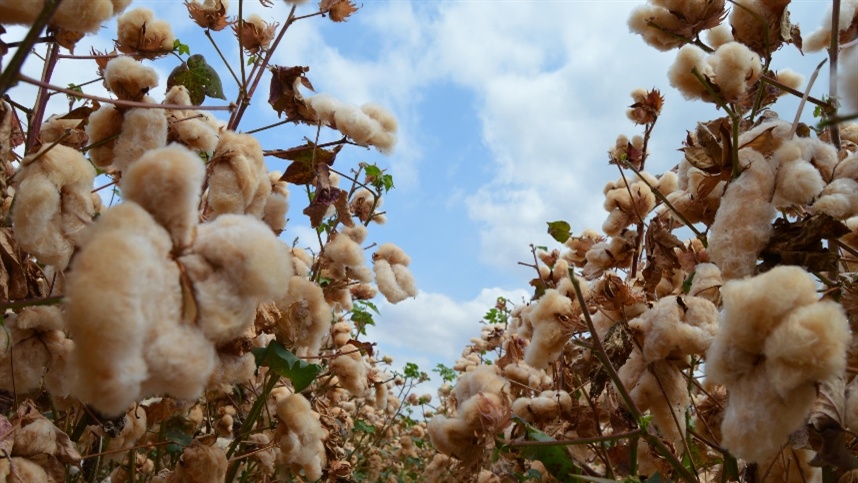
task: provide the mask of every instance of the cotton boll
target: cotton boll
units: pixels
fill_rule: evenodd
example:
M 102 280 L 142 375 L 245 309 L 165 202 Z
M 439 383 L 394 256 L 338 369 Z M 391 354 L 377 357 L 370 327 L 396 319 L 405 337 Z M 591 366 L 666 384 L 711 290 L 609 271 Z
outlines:
M 474 454 L 478 452 L 480 447 L 476 444 L 478 440 L 469 426 L 464 420 L 457 418 L 448 418 L 442 415 L 438 415 L 429 421 L 427 428 L 429 438 L 434 448 L 441 454 L 463 460 L 469 460 Z
M 66 0 L 60 6 L 50 21 L 50 25 L 76 32 L 94 33 L 100 28 L 101 24 L 117 13 L 121 12 L 128 2 L 119 2 L 108 0 Z M 20 24 L 31 25 L 37 18 L 44 6 L 44 1 L 19 2 L 14 0 L 1 0 L 0 5 L 0 23 L 7 24 Z
M 217 359 L 217 364 L 208 381 L 208 390 L 215 389 L 223 393 L 229 394 L 233 392 L 233 385 L 245 382 L 252 379 L 257 368 L 254 356 L 252 352 L 248 352 L 240 356 L 219 353 Z
M 845 368 L 847 343 L 852 339 L 848 322 L 840 304 L 830 301 L 822 301 L 798 308 L 790 313 L 766 340 L 763 352 L 767 359 L 767 367 L 772 384 L 782 397 L 786 397 L 792 389 L 803 384 L 822 381 L 841 374 Z
M 690 44 L 687 44 L 680 48 L 675 61 L 668 72 L 668 76 L 671 86 L 677 88 L 684 97 L 689 100 L 697 99 L 710 100 L 709 95 L 701 82 L 692 73 L 692 69 L 696 68 L 700 75 L 712 77 L 714 74 L 709 66 L 705 62 L 706 53 L 698 47 Z
M 149 326 L 155 320 L 179 320 L 182 306 L 179 269 L 168 259 L 172 246 L 169 234 L 141 207 L 133 203 L 123 203 L 103 214 L 91 229 L 73 263 L 66 282 L 66 323 L 75 343 L 70 364 L 76 374 L 73 394 L 107 415 L 122 414 L 140 395 L 141 385 L 149 376 L 143 350 Z
M 690 402 L 687 387 L 687 382 L 679 369 L 667 361 L 657 361 L 648 365 L 639 351 L 635 350 L 618 372 L 619 379 L 627 389 L 636 406 L 643 411 L 649 410 L 656 426 L 664 435 L 680 445 L 685 432 L 684 413 Z M 679 421 L 679 428 L 675 421 Z
M 162 109 L 132 108 L 125 112 L 122 127 L 122 131 L 114 144 L 114 154 L 113 167 L 120 171 L 124 171 L 135 161 L 148 152 L 165 146 L 167 137 L 167 120 Z
M 499 376 L 497 370 L 492 366 L 480 365 L 472 371 L 460 376 L 454 389 L 454 393 L 457 401 L 461 404 L 479 393 L 504 394 L 508 387 L 508 383 L 503 377 Z
M 275 299 L 292 275 L 291 259 L 288 248 L 278 240 L 267 225 L 254 218 L 241 215 L 224 215 L 209 223 L 199 226 L 195 243 L 180 259 L 193 285 L 199 317 L 199 326 L 209 339 L 216 343 L 222 343 L 240 336 L 253 322 L 258 304 Z
M 829 5 L 823 18 L 820 28 L 804 38 L 802 47 L 804 52 L 816 52 L 824 49 L 828 49 L 830 45 L 832 32 L 831 31 L 833 8 Z M 839 35 L 848 30 L 858 16 L 858 1 L 852 0 L 844 0 L 840 4 L 838 31 Z
M 280 181 L 281 173 L 276 171 L 269 173 L 269 181 L 271 184 L 271 192 L 265 203 L 262 219 L 277 235 L 284 230 L 287 222 L 286 216 L 288 209 L 288 203 L 289 193 L 286 181 Z
M 158 77 L 156 72 L 153 68 L 144 66 L 129 56 L 120 56 L 110 60 L 104 69 L 105 86 L 113 92 L 119 99 L 133 101 L 141 101 L 149 90 L 158 85 Z
M 359 144 L 368 144 L 370 140 L 379 128 L 378 123 L 364 113 L 359 107 L 348 104 L 344 104 L 334 112 L 334 120 L 338 130 Z
M 736 42 L 730 42 L 719 47 L 714 54 L 706 60 L 712 67 L 715 78 L 715 82 L 721 90 L 721 94 L 729 101 L 736 101 L 742 98 L 746 92 L 748 87 L 756 82 L 762 72 L 762 66 L 759 56 L 742 43 Z
M 579 313 L 577 306 L 569 298 L 562 295 L 553 289 L 548 289 L 540 299 L 535 308 L 529 315 L 534 330 L 530 345 L 525 349 L 525 360 L 527 364 L 536 368 L 544 368 L 558 358 L 568 341 Z
M 695 266 L 694 277 L 689 291 L 689 295 L 706 299 L 716 305 L 720 305 L 721 297 L 720 288 L 723 284 L 720 271 L 716 265 L 709 263 L 701 263 Z
M 818 198 L 811 207 L 811 211 L 825 213 L 839 220 L 844 220 L 849 218 L 858 214 L 858 181 L 848 178 L 840 178 L 833 181 L 824 188 Z
M 848 154 L 848 155 L 835 166 L 833 173 L 834 179 L 845 178 L 850 178 L 848 179 L 858 180 L 858 151 Z
M 88 124 L 86 125 L 85 130 L 91 144 L 99 143 L 99 145 L 91 148 L 88 152 L 89 158 L 97 167 L 104 168 L 111 165 L 114 159 L 114 148 L 116 139 L 122 130 L 123 113 L 117 109 L 113 105 L 105 104 L 90 115 Z
M 629 328 L 644 334 L 643 353 L 646 362 L 652 362 L 664 359 L 674 359 L 693 354 L 704 355 L 718 330 L 718 310 L 711 302 L 703 298 L 670 296 L 660 299 L 653 308 L 629 322 Z
M 390 303 L 398 303 L 407 298 L 417 296 L 417 291 L 413 277 L 407 267 L 410 263 L 410 258 L 398 247 L 389 242 L 381 245 L 373 256 L 373 267 L 378 288 Z
M 660 6 L 647 3 L 636 7 L 632 12 L 627 23 L 631 32 L 640 34 L 647 44 L 661 51 L 667 51 L 685 44 L 682 40 L 670 32 L 678 31 L 684 27 L 683 22 L 679 16 L 671 14 L 668 10 Z M 649 26 L 650 22 L 660 27 Z
M 335 233 L 327 244 L 321 258 L 324 267 L 329 270 L 333 279 L 340 280 L 346 280 L 350 273 L 352 277 L 357 274 L 361 274 L 365 261 L 363 248 L 345 232 L 341 233 Z M 367 278 L 360 281 L 367 282 L 371 279 Z M 362 234 L 365 238 L 365 227 Z
M 782 209 L 792 206 L 802 206 L 811 202 L 823 190 L 825 184 L 819 171 L 810 163 L 802 160 L 797 160 L 780 165 L 778 171 L 775 192 L 772 201 L 775 207 Z
M 117 47 L 121 52 L 139 55 L 153 59 L 156 55 L 142 55 L 146 53 L 165 54 L 172 50 L 175 38 L 169 23 L 164 20 L 156 19 L 153 11 L 146 8 L 137 8 L 117 17 Z
M 209 446 L 196 440 L 183 450 L 181 458 L 167 482 L 172 483 L 186 482 L 215 483 L 225 480 L 229 463 L 226 457 L 225 450 L 217 446 Z
M 725 24 L 719 24 L 719 25 L 705 32 L 706 43 L 716 50 L 723 45 L 733 41 L 733 36 L 730 27 Z
M 332 360 L 329 366 L 331 372 L 339 378 L 340 384 L 354 396 L 359 397 L 363 395 L 367 390 L 367 369 L 360 352 L 357 347 L 350 344 L 345 344 L 340 350 L 340 354 Z
M 378 122 L 383 131 L 391 133 L 395 133 L 398 129 L 398 123 L 393 114 L 381 105 L 373 103 L 368 103 L 361 106 L 361 110 L 368 116 Z
M 271 190 L 271 185 L 263 159 L 263 153 L 258 141 L 252 135 L 240 134 L 230 131 L 226 131 L 222 133 L 211 163 L 214 163 L 209 180 L 208 201 L 215 217 L 226 213 L 251 214 L 261 219 L 266 200 Z
M 178 323 L 178 319 L 161 319 L 150 321 L 149 334 L 142 351 L 149 371 L 148 377 L 141 387 L 141 394 L 145 396 L 166 393 L 178 398 L 192 400 L 197 398 L 204 391 L 217 362 L 214 348 L 211 343 L 200 330 L 188 324 Z
M 205 174 L 205 168 L 200 159 L 187 149 L 178 145 L 171 146 L 147 152 L 126 170 L 120 184 L 125 199 L 136 202 L 145 209 L 170 233 L 175 247 L 180 248 L 188 246 L 192 241 L 198 221 L 197 207 Z
M 212 124 L 205 114 L 199 114 L 198 111 L 174 109 L 167 112 L 168 125 L 168 141 L 174 141 L 183 144 L 189 148 L 202 153 L 212 153 L 216 148 L 218 141 L 218 127 Z M 191 106 L 191 102 L 187 87 L 180 85 L 176 85 L 169 90 L 163 102 L 165 104 L 184 105 Z
M 322 288 L 302 276 L 296 275 L 289 280 L 287 290 L 275 302 L 282 315 L 277 322 L 277 331 L 278 337 L 287 342 L 289 346 L 293 346 L 297 356 L 317 356 L 323 338 L 331 326 L 332 314 L 332 309 L 325 300 Z
M 312 107 L 321 121 L 328 125 L 335 125 L 334 115 L 343 105 L 343 103 L 331 95 L 325 94 L 320 94 L 306 98 L 306 102 Z
M 721 268 L 722 276 L 726 279 L 740 278 L 752 274 L 759 253 L 766 245 L 773 232 L 771 222 L 776 213 L 774 206 L 768 201 L 772 195 L 775 178 L 775 171 L 768 161 L 758 151 L 744 149 L 739 152 L 740 163 L 747 166 L 740 176 L 729 184 L 724 195 L 712 226 L 709 238 L 709 251 L 712 261 Z
M 83 231 L 91 222 L 94 210 L 90 193 L 96 172 L 78 151 L 61 145 L 43 147 L 38 153 L 25 157 L 15 177 L 16 196 L 11 215 L 16 239 L 22 248 L 35 256 L 43 263 L 57 266 L 61 269 L 66 266 Z

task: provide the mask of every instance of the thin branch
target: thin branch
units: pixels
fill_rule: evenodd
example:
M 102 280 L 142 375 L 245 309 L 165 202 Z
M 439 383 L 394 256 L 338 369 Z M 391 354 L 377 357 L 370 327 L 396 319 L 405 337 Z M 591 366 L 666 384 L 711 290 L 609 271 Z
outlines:
M 239 86 L 242 85 L 229 63 L 212 37 L 209 29 L 206 29 L 204 33 L 211 43 L 234 79 Z
M 829 69 L 829 98 L 832 103 L 833 112 L 831 114 L 836 115 L 838 104 L 838 78 L 837 74 L 839 49 L 838 44 L 839 40 L 840 0 L 833 0 L 832 9 L 831 39 L 829 49 L 829 56 L 830 60 Z M 840 151 L 841 143 L 839 125 L 835 123 L 829 126 L 831 141 L 836 150 Z
M 789 134 L 786 139 L 791 139 L 796 133 L 802 112 L 805 105 L 811 89 L 822 67 L 829 59 L 823 59 L 815 69 L 808 82 L 808 83 L 797 110 L 792 127 Z M 837 148 L 839 148 L 838 144 Z
M 18 74 L 18 79 L 30 84 L 47 88 L 56 91 L 83 98 L 111 104 L 121 107 L 136 108 L 169 109 L 211 111 L 234 111 L 236 107 L 235 104 L 215 106 L 202 106 L 150 103 L 106 98 L 83 93 L 49 84 L 22 74 Z
M 0 310 L 4 311 L 8 309 L 17 309 L 34 306 L 58 305 L 63 300 L 64 296 L 60 296 L 56 296 L 34 299 L 21 299 L 19 300 L 0 303 Z

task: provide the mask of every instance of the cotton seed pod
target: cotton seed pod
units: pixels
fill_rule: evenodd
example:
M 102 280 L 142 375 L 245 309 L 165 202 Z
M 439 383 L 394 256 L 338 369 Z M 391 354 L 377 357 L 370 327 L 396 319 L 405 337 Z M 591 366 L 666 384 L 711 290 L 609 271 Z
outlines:
M 258 14 L 251 14 L 245 19 L 240 20 L 234 23 L 232 28 L 238 38 L 240 44 L 249 54 L 256 54 L 261 50 L 267 49 L 274 38 L 278 24 L 265 22 Z
M 123 116 L 122 131 L 117 138 L 114 147 L 113 167 L 117 170 L 124 171 L 134 162 L 148 152 L 165 146 L 167 137 L 167 121 L 163 109 L 151 108 L 131 108 Z M 147 96 L 143 101 L 152 102 Z
M 61 269 L 67 265 L 84 229 L 91 224 L 94 210 L 90 194 L 95 176 L 95 171 L 80 152 L 62 145 L 47 146 L 36 153 L 25 157 L 15 177 L 16 196 L 11 215 L 16 239 L 22 248 L 35 256 L 43 263 L 56 266 Z
M 95 33 L 106 20 L 124 10 L 131 0 L 66 0 L 59 7 L 48 25 L 75 32 Z M 18 24 L 31 25 L 37 18 L 44 7 L 44 1 L 19 2 L 15 0 L 0 0 L 0 24 Z
M 208 194 L 208 202 L 213 211 L 215 217 L 225 213 L 250 214 L 258 218 L 262 217 L 266 201 L 272 188 L 263 159 L 263 153 L 258 141 L 251 135 L 236 133 L 232 131 L 223 131 L 213 156 Z
M 805 52 L 815 52 L 829 48 L 832 34 L 832 18 L 833 10 L 832 5 L 829 5 L 822 20 L 820 27 L 805 38 L 802 46 Z M 840 4 L 839 16 L 838 17 L 839 23 L 837 27 L 838 32 L 838 36 L 842 39 L 844 33 L 848 32 L 855 23 L 858 16 L 858 4 L 852 1 L 845 1 Z
M 398 247 L 390 243 L 385 243 L 379 247 L 373 256 L 374 271 L 378 288 L 389 302 L 394 304 L 402 301 L 409 297 L 416 297 L 417 291 L 413 277 L 407 267 L 410 263 L 410 258 Z
M 219 31 L 225 28 L 229 23 L 226 18 L 226 14 L 229 4 L 228 0 L 205 0 L 202 4 L 197 0 L 184 2 L 191 18 L 196 24 L 205 29 L 209 29 L 215 31 Z
M 42 124 L 39 135 L 43 145 L 48 145 L 56 142 L 57 143 L 79 150 L 88 144 L 88 138 L 85 132 L 81 127 L 82 121 L 79 119 L 60 119 L 57 115 L 52 115 L 46 120 Z
M 179 248 L 186 247 L 192 242 L 198 221 L 197 207 L 205 174 L 205 169 L 200 159 L 184 147 L 177 145 L 172 145 L 165 148 L 149 151 L 127 169 L 120 184 L 125 199 L 135 202 L 141 206 L 154 217 L 156 221 L 170 233 L 174 247 Z
M 786 142 L 773 155 L 774 160 L 779 165 L 777 173 L 774 196 L 772 202 L 777 208 L 787 208 L 793 205 L 802 206 L 811 202 L 825 188 L 825 182 L 820 172 L 810 161 L 803 158 L 800 142 Z
M 319 415 L 313 411 L 309 402 L 300 394 L 293 394 L 280 401 L 277 406 L 277 415 L 281 423 L 276 432 L 275 439 L 279 444 L 283 459 L 295 470 L 302 470 L 307 479 L 311 481 L 318 480 L 322 475 L 322 470 L 326 465 L 327 461 L 324 444 L 327 434 L 319 422 Z
M 572 333 L 576 319 L 580 314 L 576 303 L 553 289 L 549 289 L 538 301 L 535 309 L 529 315 L 529 320 L 534 329 L 530 345 L 525 349 L 525 360 L 527 364 L 535 368 L 544 368 L 558 358 Z
M 253 379 L 257 368 L 252 351 L 239 356 L 222 353 L 218 353 L 217 364 L 208 381 L 207 389 L 211 390 L 215 390 L 225 394 L 231 394 L 235 384 L 241 383 Z
M 166 392 L 157 382 L 163 382 L 162 374 L 152 368 L 151 364 L 164 366 L 170 373 L 163 377 L 168 383 L 172 377 L 180 379 L 181 385 L 171 385 L 170 389 L 180 389 L 183 396 L 201 392 L 207 373 L 194 386 L 194 378 L 184 378 L 202 370 L 210 370 L 204 350 L 211 346 L 198 344 L 191 337 L 196 329 L 177 325 L 182 313 L 182 294 L 178 267 L 169 259 L 172 246 L 169 234 L 139 205 L 130 202 L 118 205 L 107 212 L 87 232 L 80 251 L 76 256 L 66 283 L 66 324 L 75 342 L 69 365 L 77 376 L 73 382 L 73 394 L 107 415 L 121 415 L 133 402 L 146 393 Z
M 121 52 L 140 56 L 146 58 L 152 58 L 168 53 L 172 50 L 175 39 L 171 26 L 166 20 L 156 19 L 153 11 L 146 8 L 137 8 L 117 17 L 117 47 Z
M 717 306 L 720 305 L 721 297 L 720 292 L 720 288 L 723 284 L 720 271 L 716 265 L 709 263 L 701 263 L 695 266 L 694 273 L 694 277 L 689 291 L 689 295 L 697 297 L 705 298 Z
M 340 350 L 340 354 L 332 360 L 329 366 L 330 370 L 339 378 L 341 385 L 353 395 L 359 397 L 363 395 L 367 389 L 367 367 L 358 348 L 351 344 L 346 344 Z
M 199 226 L 194 244 L 179 260 L 183 265 L 192 283 L 199 316 L 199 328 L 212 342 L 221 343 L 237 338 L 253 323 L 257 306 L 261 303 L 273 300 L 288 283 L 292 275 L 291 259 L 288 247 L 278 240 L 267 225 L 252 217 L 240 215 L 223 215 L 215 220 Z
M 831 182 L 823 189 L 818 198 L 811 207 L 812 211 L 825 213 L 839 220 L 844 220 L 849 218 L 858 214 L 858 181 L 848 178 L 839 178 Z
M 181 458 L 174 471 L 166 481 L 166 483 L 217 483 L 225 481 L 228 463 L 224 449 L 217 446 L 211 446 L 196 440 L 183 450 Z
M 141 101 L 150 89 L 158 86 L 158 77 L 155 69 L 143 65 L 129 56 L 119 56 L 110 60 L 104 69 L 104 78 L 105 86 L 113 92 L 119 99 L 131 101 Z
M 302 276 L 296 275 L 289 280 L 287 290 L 275 302 L 282 316 L 277 321 L 277 336 L 290 344 L 299 356 L 317 356 L 323 338 L 331 326 L 332 310 L 325 300 L 323 291 L 319 286 Z

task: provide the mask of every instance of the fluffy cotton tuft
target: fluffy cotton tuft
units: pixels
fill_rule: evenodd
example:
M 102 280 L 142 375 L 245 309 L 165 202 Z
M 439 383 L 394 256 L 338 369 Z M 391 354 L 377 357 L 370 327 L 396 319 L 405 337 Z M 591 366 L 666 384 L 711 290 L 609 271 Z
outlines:
M 359 107 L 355 105 L 344 103 L 330 95 L 320 94 L 306 98 L 307 103 L 313 108 L 320 121 L 340 131 L 345 135 L 353 139 L 356 143 L 375 146 L 380 152 L 387 154 L 392 150 L 396 142 L 396 133 L 398 129 L 398 124 L 394 116 L 388 110 L 381 106 L 373 103 L 369 103 Z
M 106 20 L 122 11 L 131 0 L 65 0 L 60 6 L 49 24 L 68 31 L 77 32 L 95 33 Z M 0 0 L 0 24 L 22 24 L 29 25 L 33 23 L 41 12 L 44 6 L 44 1 L 33 0 L 24 2 L 16 0 Z
M 166 20 L 156 19 L 153 11 L 146 8 L 137 8 L 117 17 L 117 47 L 121 52 L 136 55 L 147 58 L 151 58 L 168 53 L 172 50 L 175 39 L 171 26 Z
M 313 411 L 309 401 L 300 394 L 292 394 L 279 401 L 277 405 L 277 416 L 281 423 L 277 428 L 274 439 L 278 444 L 284 461 L 296 471 L 302 471 L 309 481 L 315 481 L 320 479 L 327 462 L 324 442 L 327 438 L 327 433 L 321 424 L 319 414 Z
M 114 160 L 114 148 L 116 143 L 116 139 L 122 130 L 123 113 L 110 104 L 106 104 L 91 114 L 85 130 L 91 144 L 99 143 L 90 149 L 88 153 L 90 159 L 98 168 L 104 168 L 111 165 Z
M 683 97 L 690 100 L 697 99 L 702 99 L 706 100 L 710 99 L 709 95 L 701 82 L 692 74 L 692 70 L 696 69 L 699 74 L 712 77 L 715 74 L 711 72 L 711 67 L 705 62 L 706 52 L 696 46 L 688 44 L 680 48 L 675 61 L 668 72 L 668 78 L 672 86 L 679 90 Z
M 829 5 L 823 18 L 820 28 L 803 38 L 802 48 L 804 52 L 815 52 L 830 48 L 831 34 L 833 7 Z M 853 24 L 858 21 L 858 1 L 854 0 L 843 0 L 840 4 L 838 31 L 840 38 L 844 32 L 848 31 Z
M 845 106 L 854 112 L 858 111 L 858 46 L 853 46 L 841 52 L 841 65 L 839 82 L 840 84 L 840 91 L 844 101 Z
M 224 131 L 221 135 L 211 163 L 213 163 L 209 180 L 208 201 L 215 217 L 225 213 L 249 214 L 262 219 L 267 198 L 271 192 L 272 186 L 263 159 L 262 149 L 258 141 L 251 135 L 236 133 L 232 131 Z
M 304 276 L 296 273 L 289 281 L 287 290 L 274 302 L 282 315 L 278 319 L 276 328 L 279 338 L 286 342 L 289 347 L 293 347 L 296 354 L 300 356 L 317 356 L 324 337 L 331 326 L 332 316 L 332 309 L 325 300 L 323 290 Z
M 104 69 L 105 86 L 113 92 L 119 99 L 133 101 L 141 101 L 149 90 L 158 85 L 158 77 L 155 69 L 143 65 L 129 56 L 119 56 L 110 60 Z
M 120 185 L 125 199 L 136 202 L 149 212 L 171 235 L 175 247 L 180 248 L 188 246 L 192 241 L 198 220 L 197 207 L 205 174 L 205 168 L 200 159 L 184 147 L 176 145 L 171 146 L 146 153 L 125 172 Z
M 378 288 L 389 302 L 394 304 L 402 301 L 409 297 L 417 296 L 417 289 L 412 275 L 407 267 L 410 263 L 410 258 L 398 247 L 390 243 L 385 243 L 379 247 L 373 256 L 374 271 Z
M 168 128 L 166 116 L 162 109 L 152 108 L 131 108 L 124 114 L 122 130 L 114 146 L 114 152 L 113 167 L 123 172 L 135 161 L 148 152 L 165 146 Z
M 340 350 L 340 354 L 332 360 L 329 367 L 332 373 L 337 376 L 341 385 L 353 395 L 357 397 L 362 397 L 368 388 L 368 370 L 367 365 L 364 361 L 358 348 L 351 344 L 346 344 Z
M 753 85 L 760 76 L 762 69 L 760 57 L 746 46 L 738 42 L 729 42 L 719 47 L 706 61 L 712 66 L 715 84 L 720 88 L 721 94 L 728 101 L 736 101 L 741 99 L 745 94 L 749 86 Z
M 82 232 L 91 222 L 95 212 L 90 194 L 96 172 L 79 151 L 60 145 L 46 145 L 39 152 L 25 157 L 15 177 L 16 196 L 12 211 L 12 221 L 16 239 L 20 246 L 44 263 L 63 269 L 68 263 Z

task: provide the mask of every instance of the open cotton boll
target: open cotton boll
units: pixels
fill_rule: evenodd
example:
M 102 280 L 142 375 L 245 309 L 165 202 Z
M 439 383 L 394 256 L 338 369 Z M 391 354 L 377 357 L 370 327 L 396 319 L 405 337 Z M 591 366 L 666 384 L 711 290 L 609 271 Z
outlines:
M 477 438 L 467 422 L 465 420 L 457 418 L 448 418 L 442 415 L 438 415 L 429 421 L 427 428 L 428 435 L 433 447 L 444 455 L 456 458 L 465 461 L 470 459 L 474 454 L 479 452 L 480 447 L 477 443 Z
M 213 345 L 200 330 L 185 321 L 179 324 L 179 319 L 165 319 L 150 320 L 149 334 L 142 350 L 149 370 L 148 377 L 141 386 L 141 395 L 146 396 L 166 393 L 177 398 L 192 400 L 200 396 L 205 389 L 209 379 L 217 364 L 216 354 Z
M 95 33 L 106 20 L 122 11 L 129 4 L 131 0 L 65 0 L 59 7 L 49 23 L 49 25 L 76 32 Z M 20 24 L 31 25 L 37 18 L 44 7 L 44 0 L 32 0 L 24 2 L 16 0 L 0 0 L 0 24 Z
M 222 343 L 240 336 L 254 321 L 257 305 L 273 300 L 289 282 L 292 275 L 291 258 L 288 247 L 281 242 L 264 223 L 252 217 L 241 215 L 224 215 L 213 221 L 199 226 L 195 243 L 179 260 L 185 267 L 194 289 L 199 317 L 199 326 L 209 339 L 216 343 Z
M 349 104 L 343 104 L 334 112 L 334 120 L 338 130 L 359 144 L 367 144 L 375 132 L 379 127 L 378 123 L 364 113 L 359 107 Z
M 333 234 L 324 251 L 321 258 L 324 267 L 329 270 L 332 277 L 337 280 L 346 280 L 349 275 L 353 278 L 357 278 L 363 282 L 369 282 L 371 277 L 365 266 L 364 249 L 358 244 L 366 237 L 366 228 L 362 225 L 357 225 L 354 229 L 347 229 L 342 232 Z M 354 237 L 361 241 L 356 241 Z
M 114 150 L 116 139 L 122 130 L 123 113 L 110 104 L 105 104 L 90 115 L 88 124 L 86 125 L 85 130 L 91 144 L 100 144 L 88 150 L 89 159 L 99 168 L 104 168 L 111 165 L 114 159 Z
M 802 206 L 811 202 L 824 189 L 825 184 L 819 171 L 810 163 L 803 160 L 796 160 L 779 165 L 776 185 L 772 203 L 776 208 L 783 209 L 792 206 Z
M 121 52 L 153 58 L 154 54 L 147 56 L 141 54 L 148 53 L 166 54 L 172 50 L 175 39 L 171 26 L 166 20 L 156 19 L 153 11 L 146 8 L 137 8 L 121 15 L 117 20 L 117 47 Z
M 719 47 L 707 60 L 712 67 L 715 82 L 720 89 L 722 95 L 729 101 L 737 101 L 744 96 L 748 88 L 756 82 L 762 71 L 762 65 L 759 56 L 742 43 L 736 42 L 729 42 Z
M 148 152 L 166 146 L 168 124 L 163 110 L 155 108 L 131 108 L 124 115 L 122 129 L 114 145 L 114 152 L 113 167 L 120 171 L 124 171 L 134 162 Z M 143 99 L 150 102 L 149 98 Z
M 254 356 L 251 351 L 239 356 L 221 353 L 218 354 L 216 366 L 208 380 L 208 385 L 207 389 L 220 391 L 225 394 L 232 394 L 234 385 L 253 379 L 257 368 Z
M 492 366 L 481 365 L 474 369 L 460 376 L 454 389 L 454 393 L 457 401 L 461 404 L 481 392 L 495 394 L 504 394 L 507 390 L 509 383 L 502 377 L 498 373 L 496 369 Z
M 212 124 L 208 118 L 194 110 L 185 110 L 176 109 L 167 111 L 168 125 L 168 141 L 174 141 L 183 144 L 189 148 L 202 153 L 213 153 L 218 143 L 218 127 Z M 175 85 L 168 92 L 163 102 L 165 104 L 184 105 L 191 106 L 190 97 L 186 87 L 181 85 Z
M 258 218 L 262 217 L 266 201 L 272 188 L 264 162 L 262 149 L 258 141 L 251 135 L 234 133 L 234 131 L 223 131 L 212 159 L 211 174 L 209 178 L 208 202 L 215 217 L 227 213 L 250 214 Z
M 705 34 L 706 43 L 712 48 L 717 49 L 724 44 L 734 41 L 730 26 L 725 24 L 719 24 L 719 25 L 706 31 Z
M 747 166 L 739 177 L 728 185 L 712 225 L 709 240 L 709 251 L 712 261 L 720 268 L 723 278 L 728 279 L 742 278 L 753 273 L 758 255 L 767 244 L 773 232 L 771 223 L 777 212 L 770 202 L 775 184 L 775 168 L 758 151 L 743 148 L 739 153 L 739 161 L 743 166 Z
M 679 90 L 683 97 L 689 100 L 698 99 L 709 100 L 710 97 L 703 85 L 692 73 L 692 69 L 696 69 L 701 75 L 711 77 L 715 74 L 711 71 L 711 67 L 705 62 L 706 52 L 694 45 L 687 44 L 680 48 L 675 61 L 668 72 L 668 78 L 672 86 Z
M 367 369 L 360 352 L 357 347 L 351 344 L 346 344 L 340 350 L 340 354 L 332 360 L 329 366 L 331 372 L 338 377 L 341 385 L 353 395 L 357 397 L 362 397 L 368 388 Z
M 205 168 L 200 159 L 189 150 L 179 145 L 171 146 L 147 152 L 127 169 L 122 178 L 120 186 L 126 200 L 134 201 L 148 211 L 162 227 L 170 233 L 175 247 L 180 249 L 191 244 L 198 221 L 197 207 L 205 174 Z
M 169 234 L 141 207 L 134 203 L 123 203 L 107 211 L 89 231 L 66 279 L 66 325 L 75 342 L 70 365 L 77 377 L 73 384 L 73 394 L 107 415 L 121 415 L 141 394 L 141 385 L 149 375 L 143 351 L 150 325 L 157 320 L 179 321 L 182 307 L 179 269 L 169 258 L 172 244 Z
M 324 442 L 327 438 L 327 433 L 322 426 L 319 419 L 319 414 L 313 411 L 309 401 L 300 394 L 292 394 L 280 400 L 277 405 L 277 416 L 281 423 L 277 429 L 274 440 L 278 442 L 284 461 L 295 469 L 303 470 L 304 474 L 309 481 L 314 481 L 321 478 L 323 469 L 327 463 Z
M 829 5 L 824 16 L 820 28 L 803 38 L 802 48 L 804 52 L 816 52 L 824 49 L 828 49 L 830 45 L 832 32 L 831 32 L 833 8 Z M 854 0 L 844 0 L 840 2 L 838 34 L 848 30 L 856 20 L 858 16 L 858 1 Z
M 118 56 L 108 62 L 103 72 L 105 86 L 115 94 L 119 99 L 133 101 L 141 101 L 151 88 L 158 86 L 158 76 L 154 68 L 148 67 L 128 56 Z
M 811 207 L 811 212 L 820 212 L 825 213 L 839 220 L 844 220 L 849 218 L 858 214 L 858 181 L 848 178 L 840 178 L 834 180 L 826 186 Z
M 26 320 L 29 315 L 28 309 L 17 315 L 6 318 L 6 330 L 0 330 L 0 389 L 18 394 L 28 394 L 40 388 L 45 371 L 51 361 L 52 354 L 43 340 L 46 333 L 29 328 Z M 22 315 L 25 320 L 21 320 Z
M 91 222 L 95 212 L 90 194 L 96 172 L 79 151 L 60 145 L 48 146 L 24 158 L 15 177 L 16 196 L 11 215 L 16 239 L 22 248 L 46 264 L 65 268 L 83 231 Z
M 568 342 L 575 325 L 576 320 L 580 313 L 576 303 L 553 289 L 548 289 L 536 304 L 536 308 L 528 314 L 530 322 L 534 329 L 530 344 L 525 350 L 525 362 L 529 365 L 536 368 L 545 368 L 557 359 Z
M 335 124 L 334 113 L 344 105 L 341 101 L 330 95 L 322 93 L 306 98 L 306 102 L 311 106 L 316 113 L 320 121 L 330 126 Z
M 680 30 L 684 27 L 684 23 L 680 17 L 672 14 L 662 6 L 645 3 L 634 8 L 628 19 L 628 27 L 631 32 L 640 34 L 643 38 L 644 42 L 660 51 L 667 51 L 683 45 L 684 41 L 671 32 Z M 650 22 L 660 27 L 658 28 L 649 25 Z
M 325 300 L 324 293 L 321 287 L 309 280 L 301 274 L 297 274 L 289 280 L 286 292 L 279 296 L 275 303 L 281 314 L 276 327 L 278 338 L 289 346 L 294 348 L 295 353 L 300 356 L 317 356 L 323 339 L 331 326 L 332 316 L 332 309 Z
M 717 306 L 720 305 L 721 297 L 720 289 L 723 284 L 720 271 L 717 266 L 711 263 L 700 263 L 695 266 L 693 280 L 688 294 L 695 297 L 705 298 Z
M 266 200 L 263 212 L 262 219 L 277 235 L 284 230 L 287 222 L 286 217 L 289 205 L 288 204 L 289 194 L 287 182 L 279 180 L 282 174 L 280 171 L 269 172 L 269 181 L 271 184 L 271 192 Z
M 629 394 L 637 407 L 642 411 L 650 411 L 656 426 L 664 435 L 680 445 L 685 432 L 684 415 L 685 410 L 690 404 L 686 380 L 681 371 L 672 363 L 662 360 L 648 364 L 639 350 L 634 350 L 628 360 L 618 371 L 619 378 L 623 385 L 628 388 Z
M 846 365 L 846 349 L 851 337 L 848 321 L 840 304 L 830 301 L 822 301 L 798 308 L 790 313 L 766 340 L 763 352 L 767 360 L 767 369 L 773 385 L 782 397 L 787 397 L 790 391 L 799 385 L 821 381 L 842 374 Z
M 407 267 L 410 263 L 410 259 L 402 249 L 391 243 L 384 243 L 373 255 L 373 268 L 376 278 L 376 283 L 379 289 L 388 301 L 395 304 L 407 298 L 417 296 L 417 291 L 413 277 Z
M 703 298 L 671 296 L 661 299 L 650 309 L 628 323 L 630 328 L 643 334 L 643 353 L 646 363 L 664 359 L 677 359 L 683 356 L 695 354 L 704 355 L 718 331 L 718 310 L 712 302 Z

